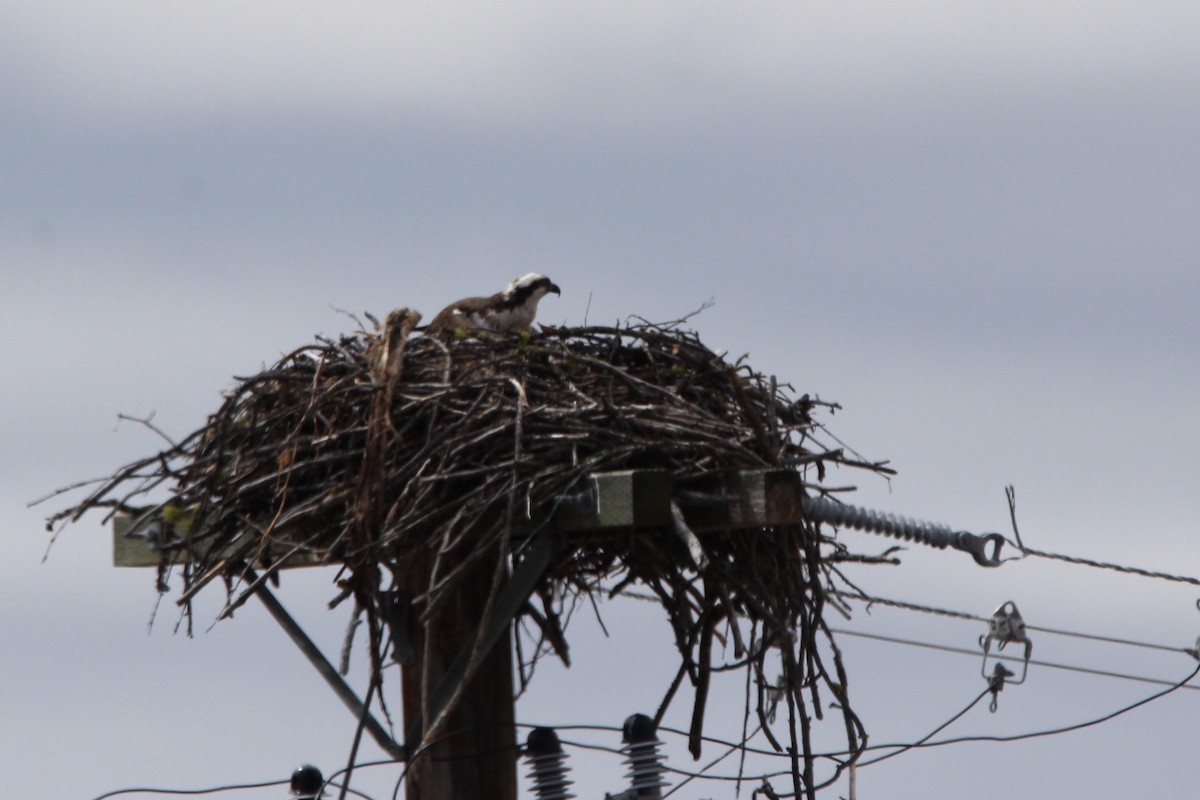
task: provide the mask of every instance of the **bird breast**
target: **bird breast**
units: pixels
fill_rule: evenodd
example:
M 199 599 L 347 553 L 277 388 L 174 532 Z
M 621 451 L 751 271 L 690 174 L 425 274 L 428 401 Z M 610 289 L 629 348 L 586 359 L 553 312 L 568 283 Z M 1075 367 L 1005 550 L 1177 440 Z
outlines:
M 527 302 L 510 308 L 501 308 L 488 312 L 476 312 L 471 314 L 470 318 L 473 323 L 483 329 L 495 332 L 509 332 L 529 329 L 534 321 L 536 310 L 536 303 Z

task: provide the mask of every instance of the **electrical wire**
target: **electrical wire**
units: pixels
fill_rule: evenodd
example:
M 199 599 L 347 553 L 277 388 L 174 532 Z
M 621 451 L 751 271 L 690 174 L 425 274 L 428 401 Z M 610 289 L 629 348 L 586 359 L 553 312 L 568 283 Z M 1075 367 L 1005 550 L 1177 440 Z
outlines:
M 1013 742 L 1079 731 L 1111 720 L 1161 698 L 1181 688 L 1196 688 L 1189 683 L 1200 673 L 1200 663 L 1182 680 L 1171 683 L 1164 689 L 1099 717 L 1074 724 L 1020 734 L 1004 735 L 972 735 L 934 741 L 929 740 L 971 710 L 984 697 L 992 691 L 991 687 L 985 690 L 960 711 L 925 736 L 913 743 L 905 744 L 887 744 L 868 746 L 867 750 L 899 748 L 896 752 L 865 762 L 860 762 L 859 766 L 869 766 L 911 749 L 939 747 L 970 742 Z M 707 775 L 696 773 L 696 777 L 702 777 L 709 780 L 732 781 L 765 780 L 790 774 L 786 769 L 771 773 L 762 773 L 749 776 L 739 775 Z M 664 766 L 665 771 L 687 775 L 691 773 Z M 835 757 L 835 754 L 823 754 L 819 757 Z M 780 798 L 795 796 L 781 793 Z M 781 758 L 787 754 L 771 754 Z
M 684 777 L 686 779 L 666 793 L 664 797 L 672 793 L 690 780 L 696 779 L 729 782 L 757 780 L 761 778 L 782 777 L 791 775 L 790 767 L 767 773 L 756 773 L 752 775 L 720 774 L 712 774 L 705 771 L 730 754 L 726 753 L 698 771 L 690 771 L 664 764 L 660 768 L 664 772 Z M 603 752 L 614 756 L 623 757 L 627 755 L 624 750 L 613 747 L 563 739 L 559 742 L 565 746 Z M 790 754 L 759 750 L 758 752 L 775 758 L 790 759 Z
M 861 592 L 847 592 L 835 590 L 830 593 L 842 598 L 863 601 L 870 605 L 877 604 L 900 609 L 977 622 L 988 623 L 990 618 L 971 613 L 929 606 L 910 602 L 867 595 Z M 1116 637 L 1039 626 L 1026 623 L 1025 630 L 1108 643 L 1176 653 L 1184 653 L 1195 658 L 1197 655 L 1194 649 L 1146 642 Z
M 290 783 L 290 779 L 263 782 L 235 784 L 229 784 L 200 789 L 175 789 L 146 787 L 128 788 L 111 791 L 95 797 L 91 800 L 103 800 L 129 794 L 185 795 L 193 796 L 254 789 L 285 785 Z
M 321 787 L 321 797 L 326 797 L 323 793 L 325 789 L 331 787 L 368 800 L 374 799 L 362 792 L 349 787 L 349 777 L 352 770 L 403 763 L 403 761 L 395 758 L 388 758 L 373 761 L 355 762 L 337 770 L 327 777 Z M 339 784 L 335 780 L 344 775 L 346 776 L 343 783 Z
M 392 796 L 392 800 L 397 800 L 400 790 L 403 785 L 409 770 L 429 749 L 448 740 L 483 727 L 492 727 L 499 723 L 486 723 L 478 725 L 474 725 L 448 732 L 428 741 L 421 741 L 417 747 L 411 753 L 407 753 L 403 762 L 404 766 L 394 785 Z M 450 758 L 437 758 L 436 761 L 447 761 L 481 757 L 499 752 L 512 751 L 521 752 L 520 745 L 513 748 L 506 747 L 502 749 L 461 755 Z M 522 727 L 517 722 L 514 727 Z
M 745 736 L 741 743 L 729 745 L 725 752 L 719 756 L 711 760 L 695 775 L 687 777 L 662 795 L 663 799 L 670 796 L 696 778 L 701 778 L 714 766 L 736 752 L 744 752 L 744 748 L 747 742 L 756 735 L 762 728 L 760 723 L 753 731 Z
M 858 763 L 860 767 L 873 765 L 911 750 L 971 742 L 1011 742 L 1071 732 L 1103 723 L 1180 689 L 1200 690 L 1189 682 L 1200 673 L 1200 664 L 1183 680 L 1177 682 L 1030 658 L 1029 665 L 1163 686 L 1164 690 L 1092 720 L 1056 728 L 1011 735 L 976 735 L 929 741 L 967 713 L 993 690 L 989 687 L 949 719 L 913 743 L 870 745 L 863 752 L 886 749 L 895 751 Z M 685 777 L 664 796 L 668 796 L 695 779 L 722 781 L 763 781 L 791 774 L 787 769 L 766 773 L 728 775 L 712 774 L 707 771 L 736 751 L 774 758 L 784 758 L 790 755 L 748 745 L 751 735 L 739 743 L 702 735 L 702 740 L 726 747 L 726 752 L 715 758 L 698 771 L 687 771 L 663 765 L 664 771 Z M 92 799 L 101 800 L 132 794 L 196 796 L 287 785 L 288 779 L 255 783 L 229 784 L 198 789 L 176 789 L 156 787 L 138 787 L 113 790 Z M 1024 555 L 1047 558 L 1089 567 L 1119 571 L 1141 577 L 1162 579 L 1200 585 L 1200 579 L 1041 551 L 1016 545 Z M 833 591 L 839 597 L 911 611 L 976 622 L 989 623 L 989 618 L 975 614 L 858 593 Z M 1026 624 L 1025 630 L 1126 646 L 1198 656 L 1195 649 L 1164 645 L 1108 636 Z M 980 651 L 860 631 L 831 628 L 831 633 L 979 658 Z M 564 740 L 563 745 L 623 756 L 621 748 Z M 557 730 L 585 730 L 599 732 L 620 732 L 622 728 L 602 725 L 558 725 Z M 328 779 L 324 785 L 370 800 L 368 795 L 331 780 L 348 770 L 343 768 Z M 409 767 L 406 763 L 394 787 L 393 800 L 397 798 Z M 353 764 L 351 768 L 400 763 L 389 760 Z M 990 658 L 1021 663 L 1023 658 L 994 654 Z M 687 737 L 690 733 L 663 726 L 659 731 Z M 847 755 L 829 753 L 815 756 L 833 759 Z M 454 732 L 438 738 L 439 742 L 462 732 Z M 518 722 L 518 727 L 536 727 Z M 422 746 L 422 751 L 436 742 Z
M 990 686 L 977 696 L 961 710 L 923 737 L 912 744 L 900 745 L 898 749 L 893 752 L 885 754 L 869 760 L 858 762 L 857 766 L 863 767 L 878 763 L 896 756 L 907 751 L 924 745 L 930 739 L 961 718 L 973 708 L 985 697 L 994 690 Z
M 935 650 L 978 658 L 983 655 L 982 651 L 937 644 L 866 632 L 831 628 L 831 632 L 840 635 L 870 639 L 890 643 Z M 1165 686 L 1175 686 L 1175 681 L 1153 678 L 1035 659 L 1031 659 L 1027 662 L 1032 665 L 1099 676 Z M 993 654 L 988 656 L 992 659 L 1024 663 L 1024 659 L 1013 656 Z M 1200 686 L 1187 685 L 1180 688 L 1200 690 Z
M 371 796 L 355 789 L 349 788 L 348 784 L 339 785 L 339 784 L 331 782 L 327 782 L 327 785 L 334 788 L 343 790 L 348 793 L 364 799 L 365 800 L 374 800 Z
M 1074 556 L 1049 552 L 1026 547 L 1010 542 L 1025 556 L 1032 556 L 1061 561 L 1072 564 L 1094 568 L 1116 571 L 1136 576 L 1185 583 L 1200 586 L 1200 579 L 1193 577 L 1143 569 L 1135 567 Z
M 1005 490 L 1015 542 L 1009 539 L 1004 540 L 1019 551 L 1021 555 L 1006 560 L 1017 560 L 1029 556 L 1041 557 L 1094 568 L 1117 571 L 1137 576 L 1185 583 L 1200 586 L 1200 579 L 1193 577 L 1148 570 L 1119 564 L 1038 550 L 1027 547 L 1023 542 L 1017 521 L 1015 487 L 1009 484 Z
M 1200 673 L 1200 663 L 1186 677 L 1163 690 L 1097 718 L 1076 724 L 1022 734 L 1000 736 L 982 735 L 960 737 L 932 742 L 926 741 L 939 730 L 943 729 L 976 704 L 983 695 L 973 701 L 963 711 L 956 715 L 918 743 L 901 747 L 905 750 L 917 748 L 927 748 L 972 742 L 1013 742 L 1073 732 L 1104 723 L 1167 695 L 1181 688 L 1191 688 L 1189 682 Z M 777 798 L 795 798 L 796 794 L 777 794 Z M 869 748 L 893 747 L 898 745 L 877 745 Z M 864 766 L 884 759 L 876 759 L 859 765 Z
M 129 794 L 143 794 L 177 796 L 195 796 L 227 792 L 242 791 L 286 785 L 290 783 L 290 778 L 279 780 L 253 783 L 229 784 L 198 789 L 181 789 L 157 787 L 133 787 L 111 791 L 92 798 L 92 800 L 104 800 Z M 327 779 L 321 788 L 331 787 L 342 790 L 366 800 L 373 800 L 372 796 Z M 356 765 L 362 767 L 376 765 L 372 763 Z M 397 763 L 392 761 L 375 763 Z
M 1165 690 L 1098 718 L 1069 726 L 1008 736 L 979 735 L 928 741 L 972 709 L 991 689 L 986 689 L 955 715 L 915 742 L 871 745 L 865 751 L 894 748 L 893 752 L 859 763 L 863 768 L 915 749 L 970 742 L 1009 742 L 1075 731 L 1105 722 L 1178 689 L 1200 690 L 1188 682 L 1200 672 L 1200 663 L 1187 678 L 1179 682 L 1034 659 L 1029 660 L 1030 665 L 1164 686 Z M 789 775 L 788 769 L 754 774 L 723 775 L 710 773 L 709 769 L 736 751 L 774 758 L 785 758 L 789 755 L 748 745 L 752 735 L 739 743 L 703 735 L 703 740 L 726 748 L 726 752 L 711 761 L 699 771 L 689 771 L 663 765 L 665 771 L 685 778 L 664 795 L 670 795 L 694 779 L 721 781 L 762 781 Z M 179 789 L 144 787 L 120 789 L 97 796 L 92 800 L 102 800 L 132 794 L 195 796 L 284 785 L 287 779 L 256 783 L 230 784 L 199 789 Z M 840 597 L 906 610 L 977 622 L 988 623 L 989 617 L 892 599 L 838 591 Z M 979 658 L 981 651 L 860 631 L 832 628 L 831 633 Z M 1125 639 L 1031 625 L 1026 624 L 1026 630 L 1196 656 L 1193 650 Z M 619 757 L 625 755 L 620 748 L 583 742 L 563 740 L 563 745 L 603 752 Z M 558 730 L 583 730 L 618 734 L 622 729 L 616 726 L 577 724 L 556 726 Z M 348 770 L 343 769 L 331 776 L 326 785 L 368 800 L 368 795 L 332 780 Z M 354 764 L 355 768 L 400 763 L 393 759 Z M 407 764 L 396 782 L 392 797 L 397 798 L 407 772 Z M 690 733 L 663 726 L 661 732 L 687 737 Z M 995 654 L 989 657 L 998 660 L 1024 662 L 1018 657 Z M 845 753 L 817 754 L 818 758 L 837 759 Z M 454 732 L 437 739 L 443 741 L 462 732 Z M 518 727 L 538 727 L 527 723 L 517 723 Z
M 1200 673 L 1200 663 L 1181 681 L 1171 682 L 1103 672 L 1063 665 L 1042 664 L 1046 666 L 1070 669 L 1112 677 L 1122 677 L 1165 685 L 1167 688 L 1094 719 L 1055 728 L 1010 735 L 972 735 L 934 741 L 930 740 L 966 714 L 994 689 L 990 686 L 973 699 L 963 708 L 923 737 L 911 743 L 893 743 L 868 746 L 863 752 L 890 749 L 896 751 L 862 762 L 858 766 L 871 766 L 911 750 L 938 747 L 971 742 L 1011 742 L 1078 731 L 1108 721 L 1182 688 L 1198 689 L 1189 682 Z M 726 775 L 709 773 L 710 768 L 737 750 L 778 758 L 790 758 L 789 754 L 770 751 L 748 746 L 748 739 L 738 743 L 703 735 L 704 741 L 724 745 L 728 750 L 697 771 L 682 770 L 663 763 L 662 771 L 686 778 L 666 793 L 671 794 L 693 779 L 727 782 L 767 781 L 789 775 L 791 769 Z M 615 734 L 623 729 L 614 726 L 590 724 L 569 724 L 553 726 L 517 722 L 519 728 L 551 727 L 560 731 L 573 730 Z M 622 749 L 607 745 L 562 739 L 563 746 L 602 752 L 617 757 L 626 755 Z M 934 649 L 978 656 L 975 652 L 926 643 L 867 634 L 867 637 L 900 644 L 913 644 Z M 814 757 L 840 761 L 849 753 L 822 753 Z M 659 732 L 688 737 L 688 732 L 662 726 Z M 409 764 L 409 760 L 397 782 L 392 798 L 397 797 Z M 360 766 L 400 763 L 390 760 Z M 440 737 L 438 742 L 463 732 L 459 731 Z M 840 634 L 862 635 L 852 631 L 833 631 Z M 1008 660 L 1021 660 L 1011 657 L 999 657 Z M 795 796 L 781 793 L 780 798 Z M 101 800 L 112 795 L 94 799 Z
M 975 735 L 924 743 L 918 746 L 924 748 L 938 747 L 963 743 L 993 742 L 1002 743 L 1019 741 L 1079 731 L 1111 720 L 1183 688 L 1196 689 L 1190 683 L 1200 672 L 1200 663 L 1182 680 L 1170 684 L 1167 688 L 1099 717 L 1080 723 L 1021 734 L 1001 735 Z

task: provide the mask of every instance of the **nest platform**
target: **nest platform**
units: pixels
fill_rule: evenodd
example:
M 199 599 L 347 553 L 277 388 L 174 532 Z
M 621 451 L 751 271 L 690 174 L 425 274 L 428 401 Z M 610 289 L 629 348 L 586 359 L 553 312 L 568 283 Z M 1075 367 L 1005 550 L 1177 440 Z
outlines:
M 83 501 L 50 518 L 52 528 L 96 509 L 124 519 L 118 536 L 158 566 L 160 591 L 181 574 L 180 602 L 184 607 L 205 586 L 222 577 L 230 611 L 288 565 L 325 564 L 338 567 L 334 602 L 352 596 L 370 624 L 374 668 L 386 664 L 390 607 L 400 586 L 418 619 L 432 619 L 468 581 L 490 578 L 494 597 L 544 531 L 562 537 L 511 613 L 528 640 L 517 658 L 524 681 L 538 658 L 551 652 L 569 663 L 566 626 L 578 602 L 635 591 L 656 598 L 665 610 L 680 654 L 680 673 L 664 700 L 663 710 L 685 676 L 695 685 L 700 720 L 711 671 L 739 666 L 761 675 L 770 652 L 782 656 L 793 700 L 819 712 L 821 685 L 847 716 L 848 753 L 858 752 L 866 738 L 845 697 L 846 676 L 839 660 L 828 670 L 824 608 L 838 562 L 857 558 L 771 488 L 786 483 L 788 497 L 822 492 L 827 469 L 835 466 L 890 473 L 834 445 L 815 415 L 837 408 L 712 350 L 679 324 L 545 328 L 532 334 L 440 340 L 413 332 L 420 315 L 401 309 L 370 331 L 313 341 L 255 375 L 239 378 L 204 425 L 179 442 L 96 483 Z M 730 500 L 757 491 L 766 517 Z M 765 724 L 767 710 L 760 694 L 756 710 Z

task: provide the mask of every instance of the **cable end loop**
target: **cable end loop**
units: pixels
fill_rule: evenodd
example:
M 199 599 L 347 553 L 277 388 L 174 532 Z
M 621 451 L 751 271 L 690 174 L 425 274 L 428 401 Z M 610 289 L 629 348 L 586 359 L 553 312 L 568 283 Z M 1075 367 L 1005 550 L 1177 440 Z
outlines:
M 990 533 L 978 535 L 962 531 L 955 534 L 953 545 L 956 549 L 969 553 L 979 565 L 986 567 L 998 567 L 1002 562 L 999 555 L 1006 539 L 998 533 Z

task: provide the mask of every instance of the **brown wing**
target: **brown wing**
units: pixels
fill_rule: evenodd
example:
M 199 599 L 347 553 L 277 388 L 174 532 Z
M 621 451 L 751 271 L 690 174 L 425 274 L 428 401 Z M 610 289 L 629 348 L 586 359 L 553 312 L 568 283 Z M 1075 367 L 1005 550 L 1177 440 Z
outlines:
M 451 333 L 457 329 L 472 330 L 478 327 L 469 319 L 472 313 L 481 311 L 495 304 L 499 300 L 499 295 L 494 295 L 490 297 L 473 297 L 460 300 L 446 307 L 436 315 L 427 328 L 426 335 L 437 336 Z

